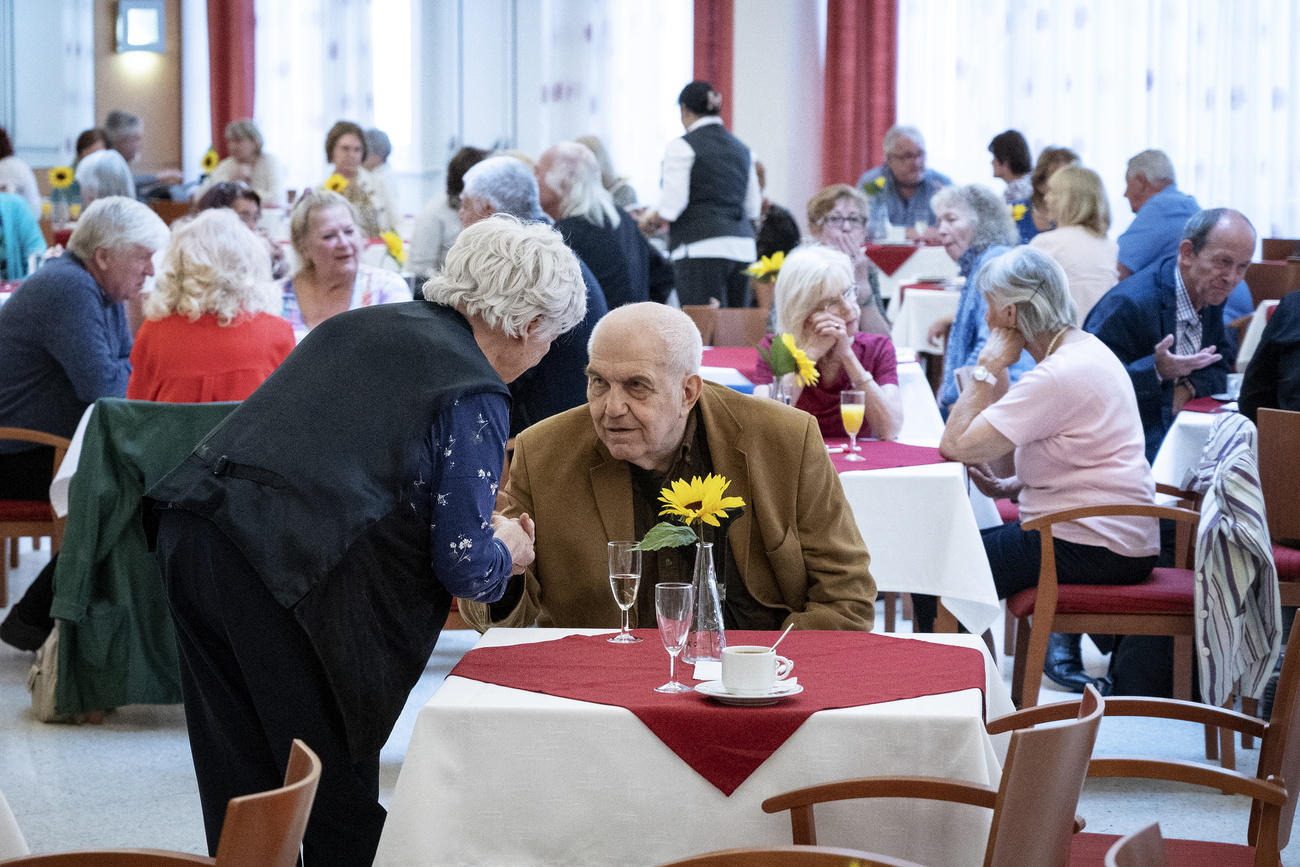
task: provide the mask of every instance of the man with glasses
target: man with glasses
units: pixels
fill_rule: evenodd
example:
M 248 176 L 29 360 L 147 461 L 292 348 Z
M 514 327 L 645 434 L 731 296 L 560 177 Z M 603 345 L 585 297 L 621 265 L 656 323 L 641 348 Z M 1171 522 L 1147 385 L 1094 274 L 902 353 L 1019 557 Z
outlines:
M 935 192 L 953 182 L 947 176 L 926 168 L 924 138 L 916 127 L 895 125 L 886 132 L 883 143 L 885 164 L 866 171 L 859 180 L 857 186 L 872 195 L 871 187 L 879 187 L 882 178 L 890 224 L 908 227 L 911 238 L 918 223 L 933 226 L 936 221 L 930 202 Z

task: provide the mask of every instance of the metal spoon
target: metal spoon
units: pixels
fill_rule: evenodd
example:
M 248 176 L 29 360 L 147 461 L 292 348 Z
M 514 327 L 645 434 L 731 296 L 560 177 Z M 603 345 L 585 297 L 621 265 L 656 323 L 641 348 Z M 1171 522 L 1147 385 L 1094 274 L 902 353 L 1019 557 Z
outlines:
M 776 648 L 786 636 L 793 626 L 793 623 L 790 623 L 778 638 L 771 648 L 774 651 Z

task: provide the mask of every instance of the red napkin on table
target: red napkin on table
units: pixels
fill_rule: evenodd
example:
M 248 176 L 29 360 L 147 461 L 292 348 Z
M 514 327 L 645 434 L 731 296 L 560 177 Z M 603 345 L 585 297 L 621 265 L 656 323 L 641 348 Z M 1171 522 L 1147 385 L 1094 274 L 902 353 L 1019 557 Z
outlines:
M 735 369 L 744 376 L 752 381 L 758 368 L 759 354 L 756 347 L 716 347 L 703 350 L 703 366 Z
M 865 248 L 865 255 L 888 276 L 892 276 L 916 251 L 916 247 L 910 244 L 904 245 L 884 245 L 868 244 Z
M 797 631 L 789 634 L 778 651 L 796 662 L 794 673 L 805 691 L 770 707 L 724 707 L 697 693 L 668 695 L 653 690 L 668 679 L 668 658 L 656 630 L 633 630 L 644 642 L 634 645 L 613 645 L 603 636 L 569 636 L 555 641 L 472 649 L 450 674 L 512 688 L 627 708 L 684 761 L 728 796 L 816 711 L 877 703 L 985 687 L 985 664 L 980 651 L 861 632 Z M 727 634 L 730 645 L 773 644 L 777 632 L 732 631 Z M 688 683 L 691 668 L 678 661 L 678 679 Z
M 944 463 L 945 459 L 941 455 L 938 448 L 908 445 L 896 442 L 859 440 L 858 444 L 859 454 L 866 460 L 859 462 L 847 461 L 848 452 L 832 452 L 829 457 L 838 472 L 882 469 Z M 847 438 L 839 439 L 827 439 L 826 444 L 832 448 L 842 447 L 847 449 L 849 442 Z
M 1182 410 L 1193 412 L 1211 414 L 1216 414 L 1220 412 L 1225 403 L 1212 397 L 1202 397 L 1189 400 L 1183 405 Z

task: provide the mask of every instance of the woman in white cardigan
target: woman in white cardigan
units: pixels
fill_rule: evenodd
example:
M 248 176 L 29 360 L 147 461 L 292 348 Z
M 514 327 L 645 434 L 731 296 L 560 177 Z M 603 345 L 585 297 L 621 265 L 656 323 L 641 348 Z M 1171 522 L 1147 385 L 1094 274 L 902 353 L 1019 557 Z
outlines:
M 1118 244 L 1106 236 L 1111 222 L 1108 202 L 1101 178 L 1093 170 L 1069 164 L 1052 174 L 1048 182 L 1047 205 L 1057 228 L 1035 235 L 1029 245 L 1049 254 L 1061 265 L 1067 275 L 1070 293 L 1079 309 L 1076 325 L 1081 325 L 1094 304 L 1118 282 L 1117 262 Z

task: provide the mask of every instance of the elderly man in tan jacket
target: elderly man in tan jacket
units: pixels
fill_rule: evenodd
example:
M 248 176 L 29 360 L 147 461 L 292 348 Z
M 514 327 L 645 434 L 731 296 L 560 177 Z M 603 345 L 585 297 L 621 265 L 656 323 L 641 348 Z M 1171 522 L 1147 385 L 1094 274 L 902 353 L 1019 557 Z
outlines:
M 621 617 L 609 587 L 606 542 L 641 538 L 658 520 L 660 489 L 677 479 L 716 473 L 729 479 L 728 496 L 740 496 L 746 504 L 743 513 L 704 539 L 713 543 L 720 584 L 725 584 L 724 621 L 729 628 L 781 629 L 789 622 L 802 629 L 870 630 L 877 589 L 869 571 L 869 557 L 813 417 L 770 400 L 746 396 L 700 379 L 701 339 L 691 320 L 678 310 L 651 302 L 618 307 L 598 323 L 590 341 L 588 404 L 543 421 L 519 435 L 505 491 L 508 517 L 530 516 L 536 525 L 535 561 L 497 604 L 459 603 L 464 617 L 477 628 L 538 626 L 576 628 L 619 627 Z M 670 548 L 643 555 L 643 573 L 631 625 L 653 627 L 655 583 L 691 579 L 693 548 Z

